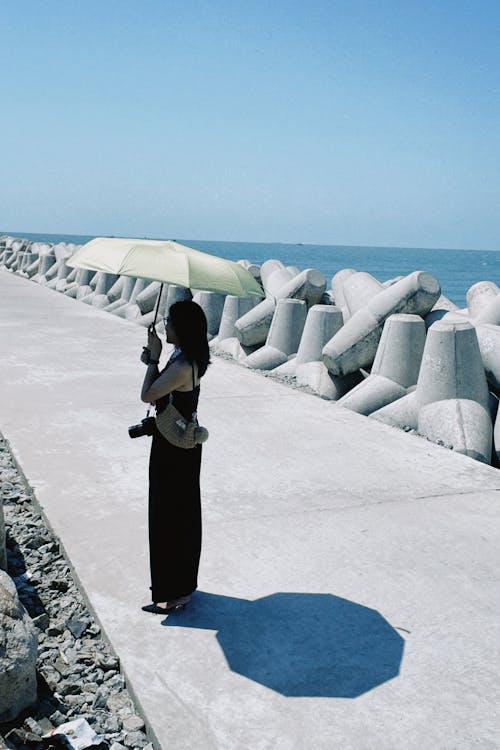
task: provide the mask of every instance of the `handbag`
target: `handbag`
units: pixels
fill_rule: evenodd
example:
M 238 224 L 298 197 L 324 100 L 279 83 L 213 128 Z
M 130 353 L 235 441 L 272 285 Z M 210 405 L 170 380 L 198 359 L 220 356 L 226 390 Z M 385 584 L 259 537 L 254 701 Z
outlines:
M 155 417 L 156 425 L 162 436 L 175 446 L 186 449 L 193 449 L 197 444 L 205 442 L 208 438 L 209 434 L 207 429 L 199 425 L 196 411 L 192 413 L 191 418 L 187 420 L 173 404 L 172 392 L 169 396 L 169 402 L 164 410 Z M 193 369 L 193 391 L 195 386 L 194 375 L 194 366 Z

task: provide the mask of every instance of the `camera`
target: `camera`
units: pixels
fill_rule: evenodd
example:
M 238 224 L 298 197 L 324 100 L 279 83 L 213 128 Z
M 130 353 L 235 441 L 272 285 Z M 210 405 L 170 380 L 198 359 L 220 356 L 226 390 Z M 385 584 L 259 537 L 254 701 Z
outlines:
M 138 424 L 133 425 L 128 428 L 129 438 L 137 438 L 143 436 L 149 436 L 153 435 L 155 424 L 155 418 L 148 416 L 141 420 L 142 421 Z

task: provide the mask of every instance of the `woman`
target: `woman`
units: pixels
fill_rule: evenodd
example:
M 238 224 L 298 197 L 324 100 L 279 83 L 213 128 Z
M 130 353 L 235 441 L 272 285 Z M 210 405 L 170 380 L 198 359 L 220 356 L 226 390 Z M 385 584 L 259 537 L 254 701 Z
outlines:
M 175 447 L 154 426 L 149 468 L 149 530 L 151 585 L 153 603 L 142 607 L 144 611 L 162 615 L 180 606 L 185 607 L 197 585 L 197 577 L 201 545 L 200 469 L 202 449 L 201 443 L 191 449 Z M 167 407 L 170 392 L 175 406 L 188 420 L 197 408 L 200 380 L 210 363 L 206 317 L 201 307 L 193 301 L 180 301 L 171 306 L 165 324 L 167 342 L 176 346 L 166 366 L 160 373 L 158 367 L 162 344 L 153 327 L 148 331 L 148 347 L 144 349 L 141 360 L 148 365 L 141 393 L 142 402 L 154 404 L 158 414 Z

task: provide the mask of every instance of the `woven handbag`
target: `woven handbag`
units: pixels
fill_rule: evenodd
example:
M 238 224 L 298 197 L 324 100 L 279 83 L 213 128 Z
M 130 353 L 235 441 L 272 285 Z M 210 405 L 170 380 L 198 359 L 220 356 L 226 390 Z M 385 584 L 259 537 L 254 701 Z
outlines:
M 168 405 L 162 412 L 155 417 L 156 425 L 160 433 L 174 446 L 186 449 L 192 449 L 198 444 L 207 441 L 209 433 L 207 429 L 199 425 L 196 412 L 192 412 L 191 419 L 186 419 L 172 403 L 172 394 L 170 394 Z M 194 389 L 194 368 L 193 370 L 193 391 Z

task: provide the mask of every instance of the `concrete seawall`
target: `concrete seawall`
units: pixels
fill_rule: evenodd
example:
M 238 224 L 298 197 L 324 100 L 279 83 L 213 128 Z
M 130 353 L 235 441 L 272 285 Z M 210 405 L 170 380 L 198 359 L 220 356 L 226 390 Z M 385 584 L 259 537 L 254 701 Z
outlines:
M 493 468 L 268 379 L 216 357 L 202 384 L 199 418 L 211 431 L 203 450 L 202 487 L 204 534 L 199 589 L 186 613 L 163 620 L 139 611 L 148 598 L 146 482 L 149 440 L 129 440 L 126 427 L 145 415 L 138 396 L 144 370 L 138 359 L 147 333 L 142 327 L 8 273 L 0 273 L 0 423 L 56 534 L 61 538 L 98 620 L 120 659 L 126 677 L 160 746 L 182 750 L 261 748 L 348 750 L 496 747 L 498 722 L 497 675 L 491 659 L 497 648 L 500 473 Z

